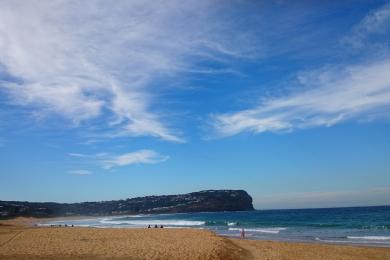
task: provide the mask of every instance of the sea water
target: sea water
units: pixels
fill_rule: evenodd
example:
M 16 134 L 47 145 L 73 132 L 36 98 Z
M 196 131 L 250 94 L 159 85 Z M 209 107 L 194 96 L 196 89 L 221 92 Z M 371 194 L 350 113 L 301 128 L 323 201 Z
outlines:
M 239 237 L 241 230 L 245 230 L 246 238 L 250 239 L 325 243 L 382 246 L 390 247 L 390 206 L 373 207 L 334 208 L 314 209 L 272 210 L 262 210 L 238 212 L 196 213 L 163 214 L 153 215 L 112 216 L 83 219 L 52 221 L 41 225 L 65 224 L 84 227 L 111 228 L 146 228 L 147 226 L 162 225 L 166 228 L 192 228 L 209 229 L 223 236 L 232 237 Z

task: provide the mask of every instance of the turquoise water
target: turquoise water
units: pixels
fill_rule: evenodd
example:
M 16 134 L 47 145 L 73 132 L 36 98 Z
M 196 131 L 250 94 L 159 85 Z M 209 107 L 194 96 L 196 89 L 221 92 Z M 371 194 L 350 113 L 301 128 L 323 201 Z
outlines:
M 390 247 L 390 206 L 377 207 L 334 208 L 320 209 L 276 210 L 263 210 L 243 212 L 197 213 L 189 213 L 171 214 L 98 217 L 86 219 L 47 222 L 43 225 L 58 224 L 64 224 L 88 227 L 94 227 L 137 228 L 158 225 L 162 225 L 166 228 L 198 228 L 209 229 L 221 235 L 231 237 L 239 237 L 241 229 L 245 230 L 246 238 L 251 239 L 276 240 L 289 241 L 363 245 L 384 246 Z

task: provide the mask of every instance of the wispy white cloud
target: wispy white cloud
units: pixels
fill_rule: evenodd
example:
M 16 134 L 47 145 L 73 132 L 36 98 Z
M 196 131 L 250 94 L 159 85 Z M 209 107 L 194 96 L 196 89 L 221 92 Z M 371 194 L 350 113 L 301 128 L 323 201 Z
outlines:
M 74 157 L 84 158 L 88 157 L 88 155 L 77 153 L 68 153 L 69 156 Z
M 74 175 L 91 175 L 92 173 L 91 171 L 87 170 L 72 170 L 68 171 L 69 174 Z
M 374 35 L 378 36 L 379 35 L 384 35 L 390 33 L 390 2 L 385 4 L 379 8 L 372 11 L 362 19 L 362 21 L 353 28 L 350 34 L 346 36 L 342 41 L 346 43 L 351 46 L 358 48 L 366 47 L 371 42 L 370 38 Z M 388 40 L 383 42 L 384 39 L 380 39 L 382 40 L 381 45 L 388 44 Z M 366 42 L 369 41 L 369 43 Z
M 138 151 L 121 154 L 100 153 L 92 155 L 76 153 L 68 153 L 69 156 L 86 159 L 93 160 L 91 161 L 96 162 L 106 169 L 111 169 L 111 168 L 124 166 L 136 164 L 154 164 L 163 162 L 169 159 L 170 156 L 162 155 L 152 150 L 143 149 L 145 150 L 138 150 Z
M 158 153 L 154 151 L 150 150 L 142 150 L 138 151 L 115 156 L 108 156 L 103 158 L 102 160 L 104 167 L 109 169 L 114 167 L 130 165 L 135 164 L 154 164 L 158 163 L 163 162 L 169 159 L 169 156 L 161 155 Z
M 232 113 L 216 115 L 213 116 L 215 129 L 220 136 L 230 136 L 245 131 L 256 133 L 288 131 L 292 130 L 323 126 L 330 126 L 354 118 L 363 119 L 389 112 L 390 104 L 390 59 L 387 59 L 367 64 L 362 64 L 358 66 L 351 66 L 344 69 L 329 69 L 321 72 L 308 74 L 300 76 L 300 82 L 311 89 L 286 96 L 267 100 L 255 108 Z
M 281 96 L 265 98 L 258 104 L 251 108 L 233 112 L 212 115 L 212 124 L 218 137 L 235 135 L 245 131 L 254 133 L 271 132 L 283 132 L 306 128 L 330 126 L 349 120 L 369 120 L 380 117 L 389 117 L 390 111 L 390 56 L 384 52 L 373 53 L 368 47 L 367 50 L 358 50 L 357 56 L 365 52 L 366 56 L 358 61 L 341 64 L 330 64 L 320 69 L 297 74 L 296 81 L 283 83 L 287 86 L 298 84 L 300 90 Z M 374 33 L 382 33 L 386 35 L 390 32 L 390 3 L 371 12 L 359 23 L 354 28 L 351 34 L 344 38 L 345 42 L 354 45 L 362 45 L 365 38 Z M 375 46 L 385 43 L 386 39 L 371 37 L 375 39 L 363 46 Z M 390 50 L 388 44 L 385 49 Z
M 222 62 L 228 57 L 238 58 L 244 56 L 246 39 L 237 44 L 238 37 L 226 37 L 235 31 L 231 26 L 222 27 L 220 20 L 213 14 L 212 1 L 190 2 L 175 1 L 118 1 L 114 4 L 104 1 L 2 1 L 0 11 L 0 65 L 15 80 L 1 84 L 16 104 L 31 106 L 37 116 L 59 115 L 68 118 L 77 125 L 103 116 L 114 136 L 121 135 L 142 136 L 146 135 L 174 142 L 184 141 L 181 135 L 166 122 L 166 116 L 160 112 L 161 104 L 156 101 L 159 90 L 167 86 L 157 86 L 157 82 L 161 83 L 161 78 L 170 78 L 182 72 L 205 71 L 196 65 L 203 60 L 211 60 Z M 225 69 L 217 69 L 215 73 L 219 73 Z

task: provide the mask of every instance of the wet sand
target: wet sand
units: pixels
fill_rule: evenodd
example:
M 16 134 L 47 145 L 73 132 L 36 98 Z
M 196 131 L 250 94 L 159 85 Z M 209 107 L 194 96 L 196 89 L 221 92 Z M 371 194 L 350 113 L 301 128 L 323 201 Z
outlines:
M 0 259 L 227 259 L 270 259 L 294 259 L 306 260 L 341 259 L 345 260 L 354 259 L 358 260 L 367 259 L 390 259 L 390 248 L 383 248 L 348 246 L 260 241 L 222 238 L 207 230 L 187 229 L 125 229 L 109 228 L 101 229 L 97 228 L 47 227 L 33 227 L 34 219 L 19 218 L 11 221 L 0 221 Z
M 258 260 L 277 260 L 293 260 L 390 260 L 390 248 L 367 247 L 355 246 L 345 246 L 311 243 L 297 243 L 287 242 L 265 241 L 247 240 L 231 239 L 235 245 L 239 246 L 251 254 L 249 259 Z

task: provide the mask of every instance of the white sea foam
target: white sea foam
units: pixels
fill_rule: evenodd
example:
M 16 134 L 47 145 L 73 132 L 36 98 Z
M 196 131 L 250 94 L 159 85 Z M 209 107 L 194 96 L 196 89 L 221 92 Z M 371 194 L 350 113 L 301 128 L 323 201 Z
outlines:
M 38 223 L 37 226 L 41 227 L 45 227 L 53 225 L 51 224 L 50 224 Z
M 276 227 L 274 228 L 245 228 L 243 229 L 247 232 L 256 232 L 272 234 L 277 234 L 281 231 L 286 230 L 286 228 L 280 227 Z M 241 228 L 229 228 L 230 231 L 241 231 Z
M 228 222 L 227 225 L 230 226 L 235 226 L 236 224 L 236 222 Z
M 317 237 L 315 240 L 321 242 L 329 243 L 346 244 L 353 244 L 364 245 L 362 244 L 371 245 L 379 245 L 377 246 L 386 245 L 390 245 L 389 240 L 359 240 L 341 240 L 325 239 L 321 239 Z
M 390 240 L 390 236 L 347 236 L 348 239 L 363 240 Z
M 133 225 L 137 226 L 154 225 L 175 226 L 200 226 L 205 224 L 205 222 L 204 221 L 200 221 L 180 220 L 115 220 L 104 219 L 100 220 L 101 225 L 102 224 L 113 225 Z

